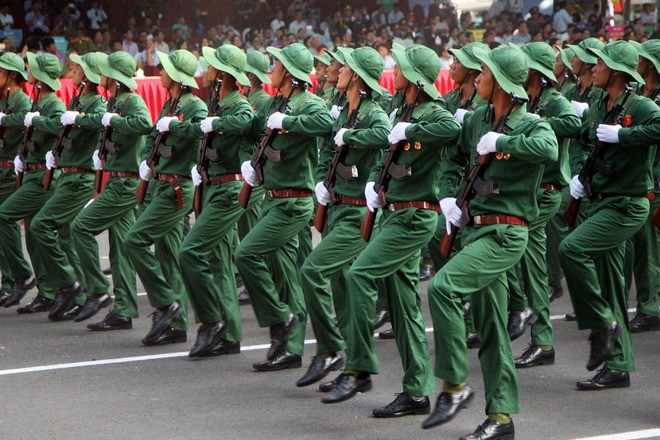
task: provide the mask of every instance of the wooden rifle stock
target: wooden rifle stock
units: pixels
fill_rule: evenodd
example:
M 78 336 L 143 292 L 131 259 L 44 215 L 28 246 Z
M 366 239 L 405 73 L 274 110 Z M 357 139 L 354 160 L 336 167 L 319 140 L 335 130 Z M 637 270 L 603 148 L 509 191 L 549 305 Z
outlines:
M 214 131 L 207 133 L 201 143 L 200 152 L 200 156 L 197 163 L 197 171 L 202 177 L 202 181 L 200 185 L 195 186 L 193 201 L 193 208 L 197 217 L 201 214 L 203 207 L 203 197 L 204 187 L 209 180 L 208 169 L 208 161 L 206 157 L 207 150 L 212 144 L 215 133 Z M 222 79 L 216 78 L 212 92 L 208 110 L 208 117 L 214 116 L 214 112 L 219 100 L 219 94 L 222 83 Z
M 391 164 L 396 160 L 407 141 L 401 141 L 395 144 L 391 144 L 389 148 L 388 153 L 380 169 L 378 177 L 374 185 L 373 190 L 379 194 L 380 200 L 383 207 L 387 205 L 386 198 L 386 193 L 391 177 L 388 172 Z M 362 237 L 365 241 L 369 241 L 371 237 L 375 223 L 376 210 L 367 209 L 367 212 L 363 220 L 361 227 L 361 233 Z M 407 107 L 406 112 L 398 122 L 409 122 L 412 118 L 413 113 L 417 106 L 420 98 L 425 86 L 424 82 L 418 81 L 416 84 L 418 88 L 413 103 Z
M 61 155 L 63 146 L 62 141 L 67 136 L 73 125 L 64 125 L 61 129 L 51 151 L 56 161 L 56 165 L 59 166 L 59 162 Z M 71 100 L 69 104 L 69 110 L 73 110 L 77 107 L 83 90 L 86 84 L 83 80 L 78 87 L 77 93 Z M 55 168 L 47 169 L 42 181 L 43 187 L 48 191 L 50 188 L 55 169 Z
M 334 200 L 334 186 L 336 179 L 337 168 L 345 157 L 349 149 L 347 145 L 343 145 L 334 149 L 334 156 L 323 183 L 330 195 L 332 204 Z M 314 226 L 321 234 L 324 230 L 327 216 L 328 205 L 319 204 L 317 208 L 314 220 Z M 342 128 L 350 129 L 354 127 L 357 122 L 357 117 L 361 106 L 366 96 L 366 92 L 362 90 L 359 90 L 359 102 L 355 109 L 352 110 L 351 114 Z
M 656 227 L 660 228 L 660 205 L 655 211 L 652 220 Z
M 266 160 L 266 150 L 272 143 L 279 131 L 267 128 L 264 137 L 261 142 L 259 147 L 253 156 L 250 162 L 252 167 L 255 171 L 257 176 L 257 184 L 262 184 L 264 179 L 263 172 L 263 164 Z M 247 208 L 251 195 L 253 187 L 245 181 L 238 196 L 238 200 L 241 206 L 245 209 Z M 291 81 L 291 89 L 287 97 L 283 98 L 276 112 L 284 112 L 293 93 L 297 89 L 299 84 L 297 80 L 293 79 Z
M 597 160 L 598 160 L 607 146 L 606 143 L 597 140 L 595 145 L 591 150 L 587 159 L 578 175 L 578 179 L 582 182 L 588 196 L 591 192 L 591 177 L 594 172 Z M 625 95 L 621 102 L 614 108 L 610 112 L 609 116 L 603 124 L 612 125 L 618 124 L 624 116 L 625 110 L 625 104 L 634 91 L 630 85 L 626 85 Z M 572 227 L 575 223 L 582 202 L 582 198 L 577 198 L 571 197 L 565 212 L 564 217 L 566 224 Z
M 104 129 L 101 137 L 101 141 L 99 151 L 99 156 L 104 166 L 109 152 L 106 146 L 106 142 L 108 142 L 113 129 L 112 125 L 107 125 Z M 107 112 L 114 113 L 116 110 L 116 101 L 120 88 L 120 83 L 115 80 L 115 94 L 108 99 Z M 94 187 L 97 194 L 100 194 L 102 190 L 103 180 L 103 169 L 96 170 L 95 176 Z
M 25 165 L 25 160 L 27 156 L 28 152 L 28 145 L 31 139 L 32 134 L 34 131 L 34 126 L 33 124 L 25 130 L 20 151 L 18 156 L 21 162 Z M 39 97 L 41 89 L 41 86 L 38 85 L 35 87 L 36 91 L 36 95 L 31 104 L 30 112 L 34 112 L 38 110 Z M 18 190 L 22 185 L 23 176 L 24 172 L 21 172 L 16 174 L 16 189 Z
M 474 186 L 476 181 L 482 177 L 495 155 L 494 153 L 483 155 L 477 155 L 476 164 L 472 166 L 469 174 L 456 199 L 456 205 L 460 208 L 463 213 L 465 223 L 468 223 L 469 204 L 475 194 Z M 450 234 L 445 233 L 438 246 L 439 250 L 444 257 L 448 258 L 451 252 L 459 228 L 451 223 Z M 499 133 L 503 132 L 509 117 L 516 105 L 522 101 L 517 95 L 511 93 L 512 102 L 506 114 L 501 117 L 492 131 Z

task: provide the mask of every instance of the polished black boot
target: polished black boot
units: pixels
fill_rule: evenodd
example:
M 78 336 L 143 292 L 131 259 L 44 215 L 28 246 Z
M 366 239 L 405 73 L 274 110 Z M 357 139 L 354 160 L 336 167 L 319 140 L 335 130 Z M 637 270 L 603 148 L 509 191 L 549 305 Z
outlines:
M 154 310 L 151 315 L 152 317 L 152 327 L 143 340 L 142 343 L 146 345 L 161 345 L 159 344 L 152 344 L 149 342 L 155 342 L 170 325 L 172 321 L 181 315 L 182 309 L 178 302 L 174 302 L 168 306 L 158 308 Z
M 226 326 L 221 322 L 208 324 L 202 324 L 198 329 L 197 338 L 195 343 L 189 354 L 189 358 L 195 358 L 208 356 L 208 354 L 219 341 L 221 339 L 226 335 Z
M 373 416 L 377 418 L 391 418 L 409 415 L 429 414 L 430 410 L 430 402 L 428 396 L 423 396 L 423 399 L 419 400 L 415 400 L 409 393 L 404 392 L 398 394 L 394 401 L 387 405 L 373 410 Z
M 88 324 L 87 328 L 93 331 L 108 331 L 130 329 L 132 328 L 132 318 L 118 315 L 111 311 L 105 316 L 103 320 L 97 323 Z
M 267 359 L 263 361 L 253 364 L 253 369 L 260 371 L 277 371 L 292 368 L 300 368 L 302 365 L 302 358 L 300 355 L 291 353 L 285 350 L 271 359 Z
M 54 302 L 49 313 L 48 318 L 53 321 L 58 321 L 62 320 L 63 316 L 69 309 L 73 303 L 75 297 L 81 293 L 83 289 L 80 283 L 76 282 L 68 287 L 59 289 Z
M 370 374 L 362 372 L 357 374 L 350 374 L 342 373 L 338 379 L 336 386 L 329 394 L 324 397 L 321 401 L 326 404 L 337 403 L 350 399 L 360 392 L 365 392 L 372 389 L 372 384 Z
M 530 344 L 520 357 L 515 359 L 515 367 L 519 369 L 533 367 L 539 365 L 553 365 L 555 360 L 555 353 L 554 348 L 544 351 L 540 347 Z
M 36 286 L 37 282 L 35 277 L 27 279 L 21 279 L 15 280 L 9 293 L 11 295 L 5 301 L 3 305 L 7 308 L 16 305 L 18 305 L 27 292 Z
M 25 306 L 17 308 L 17 313 L 22 314 L 29 314 L 34 313 L 45 312 L 49 311 L 53 304 L 53 300 L 48 299 L 38 294 L 30 303 Z
M 489 417 L 483 424 L 478 426 L 474 432 L 468 435 L 462 437 L 458 440 L 514 440 L 515 436 L 515 428 L 514 430 L 513 420 L 506 424 L 503 424 Z
M 606 329 L 596 332 L 592 332 L 589 337 L 591 343 L 590 356 L 586 366 L 589 371 L 593 371 L 606 361 L 610 354 L 613 348 L 614 342 L 619 336 L 621 332 L 621 328 L 617 322 L 613 321 Z
M 448 422 L 453 419 L 460 410 L 467 407 L 474 397 L 474 392 L 470 386 L 466 385 L 462 391 L 456 394 L 447 392 L 441 392 L 437 400 L 436 407 L 428 418 L 423 422 L 422 427 L 426 429 L 432 428 Z
M 340 369 L 344 364 L 344 359 L 340 354 L 334 353 L 330 356 L 324 357 L 318 356 L 314 356 L 308 369 L 304 376 L 296 382 L 296 386 L 301 387 L 308 386 L 321 380 L 331 372 Z
M 507 329 L 509 336 L 510 340 L 513 341 L 521 336 L 524 332 L 526 327 L 532 324 L 536 321 L 537 317 L 535 313 L 530 307 L 526 307 L 522 312 L 510 312 L 508 322 Z
M 618 371 L 610 369 L 606 367 L 598 371 L 594 378 L 583 381 L 577 382 L 577 388 L 580 390 L 600 390 L 610 388 L 630 387 L 630 380 L 629 373 L 624 371 Z
M 635 317 L 630 321 L 630 329 L 631 333 L 637 333 L 647 331 L 651 331 L 660 330 L 660 318 L 656 316 L 652 316 L 640 313 L 637 313 Z
M 76 317 L 75 322 L 81 322 L 92 317 L 97 314 L 100 309 L 109 307 L 113 304 L 113 300 L 107 293 L 98 298 L 90 297 L 87 298 L 82 310 L 80 314 Z
M 298 322 L 298 317 L 294 314 L 290 314 L 288 320 L 271 326 L 269 327 L 271 341 L 271 345 L 267 354 L 267 359 L 271 359 L 276 357 L 284 351 L 290 334 L 295 326 Z

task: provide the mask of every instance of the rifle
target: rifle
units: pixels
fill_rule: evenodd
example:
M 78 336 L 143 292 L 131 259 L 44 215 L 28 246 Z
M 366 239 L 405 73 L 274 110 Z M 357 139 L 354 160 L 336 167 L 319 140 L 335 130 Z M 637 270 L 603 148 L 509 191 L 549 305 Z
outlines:
M 343 145 L 334 149 L 334 155 L 329 169 L 324 180 L 323 184 L 328 191 L 331 199 L 331 203 L 335 201 L 334 187 L 338 168 L 342 163 L 349 150 L 349 145 Z M 359 110 L 366 96 L 366 92 L 359 89 L 359 103 L 352 111 L 342 128 L 350 129 L 356 126 Z M 315 228 L 322 234 L 326 222 L 328 205 L 319 204 L 317 208 L 314 223 Z M 355 174 L 352 169 L 352 176 L 355 176 Z
M 209 160 L 217 161 L 219 157 L 219 153 L 210 147 L 216 132 L 213 131 L 206 134 L 201 143 L 200 152 L 200 156 L 197 163 L 197 171 L 202 177 L 202 183 L 195 187 L 193 202 L 193 207 L 196 215 L 200 215 L 202 211 L 204 185 L 206 185 L 210 179 L 208 172 L 208 168 Z M 208 109 L 208 116 L 212 117 L 219 101 L 219 97 L 222 80 L 221 78 L 215 78 L 214 87 L 212 91 Z
M 660 228 L 660 205 L 655 211 L 652 220 L 656 227 Z
M 155 175 L 155 168 L 161 156 L 160 148 L 170 131 L 166 132 L 160 133 L 159 132 L 153 144 L 152 149 L 145 163 L 151 168 L 153 174 Z M 174 99 L 172 99 L 169 109 L 168 108 L 167 116 L 171 116 L 175 114 L 181 96 L 185 93 L 188 88 L 188 85 L 181 84 L 180 94 Z M 144 201 L 149 181 L 141 179 L 136 192 L 138 203 L 142 204 Z
M 259 147 L 251 159 L 251 165 L 255 171 L 257 176 L 257 184 L 262 184 L 264 179 L 263 172 L 263 165 L 268 158 L 267 156 L 277 152 L 271 149 L 271 145 L 279 131 L 267 128 Z M 237 199 L 243 208 L 247 208 L 253 187 L 245 181 Z M 293 93 L 298 88 L 299 84 L 295 79 L 291 79 L 291 89 L 287 97 L 283 98 L 276 112 L 284 112 Z M 274 157 L 274 159 L 281 161 L 281 157 Z
M 476 185 L 481 179 L 495 154 L 491 153 L 484 155 L 478 155 L 475 163 L 472 167 L 466 181 L 462 187 L 456 200 L 456 205 L 460 208 L 463 213 L 465 225 L 471 223 L 471 217 L 469 214 L 469 204 L 476 194 Z M 458 231 L 458 227 L 452 224 L 450 234 L 445 233 L 439 245 L 439 249 L 442 255 L 447 258 L 451 252 Z M 499 119 L 492 131 L 499 133 L 503 132 L 509 117 L 515 106 L 523 101 L 515 93 L 511 93 L 512 102 L 506 114 Z
M 591 150 L 578 176 L 578 178 L 583 185 L 586 194 L 589 198 L 593 193 L 591 178 L 595 174 L 597 163 L 601 160 L 600 157 L 607 147 L 607 144 L 596 139 L 596 143 Z M 625 115 L 625 104 L 633 92 L 633 88 L 626 83 L 626 89 L 624 97 L 619 104 L 611 109 L 609 115 L 603 123 L 607 125 L 615 125 L 619 123 Z M 583 198 L 571 198 L 564 214 L 564 219 L 569 226 L 573 226 L 575 222 Z
M 99 152 L 99 156 L 104 166 L 106 162 L 109 152 L 117 152 L 117 148 L 110 139 L 113 129 L 112 125 L 108 125 L 104 129 L 102 134 Z M 116 112 L 116 100 L 120 90 L 121 84 L 117 81 L 115 81 L 115 94 L 108 99 L 107 112 L 112 113 Z M 100 194 L 102 190 L 103 178 L 103 169 L 99 170 L 96 170 L 94 185 L 97 194 Z
M 56 161 L 56 166 L 59 166 L 59 162 L 64 145 L 64 139 L 68 134 L 73 126 L 71 125 L 66 125 L 61 128 L 57 138 L 51 150 L 52 153 Z M 85 87 L 86 83 L 83 80 L 78 87 L 77 93 L 71 100 L 69 104 L 69 110 L 74 110 L 77 108 L 82 92 Z M 42 184 L 46 190 L 49 190 L 51 185 L 55 168 L 47 170 L 43 178 Z
M 2 111 L 3 113 L 7 114 L 11 113 L 12 109 L 12 107 L 9 103 L 9 96 L 11 92 L 11 88 L 7 87 L 5 95 L 6 101 L 5 106 Z M 4 125 L 0 125 L 0 148 L 1 150 L 4 146 L 4 132 L 6 127 Z
M 460 107 L 463 109 L 469 110 L 473 110 L 475 109 L 474 100 L 476 97 L 477 92 L 476 83 L 473 82 L 473 91 L 466 102 Z
M 327 81 L 328 75 L 326 74 L 325 73 L 322 77 L 322 79 L 318 87 L 315 92 L 315 95 L 320 97 L 323 93 L 323 88 L 325 84 Z
M 27 156 L 30 151 L 34 150 L 34 146 L 31 141 L 31 137 L 35 129 L 33 124 L 25 130 L 22 142 L 22 146 L 19 152 L 18 156 L 20 161 L 25 165 L 25 160 Z M 36 85 L 35 88 L 37 92 L 35 97 L 32 102 L 30 112 L 34 112 L 38 110 L 39 97 L 41 89 L 41 85 Z M 16 188 L 17 190 L 22 186 L 23 172 L 16 174 Z
M 541 88 L 538 95 L 534 98 L 529 108 L 529 113 L 536 114 L 545 108 L 540 106 L 541 102 L 541 97 L 546 88 L 550 85 L 547 79 L 543 76 L 541 79 Z
M 392 176 L 391 171 L 396 166 L 395 162 L 407 141 L 404 140 L 390 145 L 389 150 L 381 168 L 373 189 L 378 194 L 383 207 L 387 206 L 386 193 Z M 369 241 L 371 237 L 375 222 L 376 214 L 376 210 L 372 211 L 368 208 L 361 227 L 361 235 L 365 241 Z M 413 103 L 407 107 L 406 111 L 399 122 L 409 122 L 412 118 L 413 113 L 417 106 L 425 86 L 422 81 L 417 81 L 418 88 Z M 401 178 L 410 175 L 410 171 L 409 166 L 405 166 L 401 174 Z

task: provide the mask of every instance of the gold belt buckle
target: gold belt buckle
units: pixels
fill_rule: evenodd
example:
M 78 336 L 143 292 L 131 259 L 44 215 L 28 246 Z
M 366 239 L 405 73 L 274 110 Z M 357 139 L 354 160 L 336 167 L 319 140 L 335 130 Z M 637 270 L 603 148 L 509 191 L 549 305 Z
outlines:
M 482 223 L 482 216 L 475 216 L 474 219 L 474 223 L 478 225 L 481 225 Z
M 387 209 L 388 208 L 390 212 L 395 212 L 396 210 L 396 209 L 393 203 L 391 203 L 387 205 Z

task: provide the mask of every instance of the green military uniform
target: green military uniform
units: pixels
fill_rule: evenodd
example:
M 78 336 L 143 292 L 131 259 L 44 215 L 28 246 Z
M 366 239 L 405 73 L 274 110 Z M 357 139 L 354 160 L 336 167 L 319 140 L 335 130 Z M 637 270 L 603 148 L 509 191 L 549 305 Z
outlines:
M 550 320 L 547 273 L 545 258 L 546 252 L 546 223 L 559 211 L 562 189 L 568 185 L 570 179 L 569 148 L 570 140 L 578 135 L 581 122 L 568 101 L 548 83 L 556 81 L 553 71 L 555 54 L 551 47 L 542 42 L 526 44 L 522 49 L 527 56 L 530 68 L 541 73 L 548 82 L 546 86 L 541 88 L 539 95 L 529 108 L 548 122 L 556 135 L 559 147 L 557 161 L 545 165 L 540 187 L 536 196 L 539 212 L 538 217 L 529 228 L 528 243 L 520 263 L 522 275 L 522 288 L 510 290 L 510 303 L 509 308 L 513 314 L 525 310 L 529 305 L 536 315 L 536 321 L 531 325 L 532 347 L 553 346 L 553 333 L 552 324 Z
M 30 108 L 30 101 L 28 97 L 19 86 L 14 92 L 8 95 L 6 87 L 2 92 L 3 94 L 0 100 L 0 111 L 4 113 L 0 120 L 2 135 L 0 139 L 0 206 L 15 190 L 14 158 L 20 150 L 24 125 L 24 116 Z M 14 71 L 20 73 L 19 82 L 26 80 L 24 71 L 24 61 L 18 56 L 10 51 L 0 56 L 0 69 L 5 70 L 7 75 Z M 0 251 L 0 272 L 2 276 L 2 282 L 0 300 L 0 306 L 8 299 L 12 284 L 7 263 L 4 259 L 4 253 Z M 13 236 L 19 240 L 12 246 L 21 248 L 20 237 L 20 223 L 16 221 L 15 226 L 17 233 Z M 23 273 L 30 274 L 30 267 L 23 268 Z
M 356 168 L 357 177 L 335 174 L 334 193 L 338 198 L 328 208 L 324 239 L 311 253 L 301 268 L 301 282 L 309 315 L 317 342 L 317 354 L 335 353 L 346 348 L 344 338 L 347 315 L 347 297 L 345 276 L 351 263 L 368 244 L 358 236 L 367 207 L 364 197 L 364 188 L 372 168 L 381 161 L 383 149 L 387 144 L 387 135 L 392 128 L 387 114 L 373 99 L 384 90 L 377 83 L 383 69 L 382 57 L 372 48 L 361 48 L 351 53 L 343 52 L 346 61 L 353 72 L 360 76 L 368 87 L 368 95 L 360 105 L 354 124 L 350 127 L 345 126 L 350 118 L 348 105 L 344 107 L 333 127 L 334 134 L 343 129 L 342 141 L 348 149 L 342 161 L 343 165 Z M 317 186 L 317 198 L 329 170 L 334 156 L 334 149 L 329 145 L 322 150 L 316 174 Z M 332 292 L 327 288 L 332 280 Z
M 190 170 L 195 163 L 199 149 L 199 122 L 207 116 L 207 106 L 187 89 L 182 93 L 171 117 L 166 116 L 173 98 L 166 100 L 158 118 L 163 126 L 159 132 L 156 123 L 146 141 L 146 147 L 142 152 L 141 177 L 145 177 L 143 169 L 148 168 L 146 161 L 154 147 L 160 148 L 162 153 L 154 167 L 155 171 L 154 180 L 150 185 L 151 201 L 136 221 L 126 237 L 127 253 L 145 287 L 151 304 L 155 308 L 166 308 L 176 303 L 181 307 L 181 313 L 170 326 L 182 336 L 187 329 L 187 300 L 177 261 L 179 248 L 183 238 L 183 219 L 192 207 L 193 186 L 189 176 Z M 183 49 L 168 54 L 157 52 L 162 65 L 173 82 L 178 82 L 190 87 L 198 87 L 193 77 L 198 62 L 193 54 Z M 150 334 L 142 341 L 147 345 L 160 342 L 159 338 L 165 334 L 161 331 Z M 160 146 L 153 145 L 157 135 L 169 131 Z M 155 253 L 149 249 L 155 243 Z
M 444 150 L 455 143 L 461 128 L 449 113 L 434 101 L 441 97 L 433 85 L 441 66 L 432 50 L 420 45 L 412 45 L 405 50 L 393 49 L 393 53 L 404 77 L 413 84 L 421 80 L 424 84 L 425 100 L 415 107 L 410 122 L 399 121 L 410 103 L 404 104 L 395 121 L 395 127 L 388 137 L 390 143 L 406 142 L 395 163 L 410 168 L 411 176 L 401 180 L 391 179 L 387 192 L 387 205 L 383 210 L 378 233 L 352 265 L 347 274 L 349 318 L 346 332 L 347 348 L 346 369 L 375 375 L 379 370 L 373 339 L 373 324 L 377 295 L 377 279 L 385 278 L 387 301 L 395 338 L 404 368 L 403 391 L 411 396 L 426 396 L 436 390 L 430 364 L 419 290 L 419 271 L 420 251 L 429 241 L 436 227 L 438 206 L 438 183 L 440 159 Z M 369 179 L 374 182 L 382 164 L 378 163 Z M 370 186 L 368 182 L 365 194 L 369 200 Z
M 250 295 L 258 323 L 262 327 L 270 327 L 285 323 L 291 324 L 291 314 L 295 314 L 299 321 L 290 331 L 286 351 L 297 356 L 302 355 L 303 349 L 306 314 L 296 263 L 299 232 L 308 226 L 313 210 L 312 192 L 314 185 L 314 168 L 318 153 L 315 137 L 326 135 L 331 129 L 332 121 L 326 110 L 322 100 L 304 89 L 291 97 L 287 107 L 288 111 L 282 121 L 282 131 L 273 140 L 272 149 L 282 151 L 283 161 L 278 163 L 268 160 L 263 164 L 264 186 L 267 192 L 259 221 L 238 246 L 235 256 L 235 262 Z M 281 50 L 271 47 L 267 49 L 282 63 L 285 69 L 299 81 L 309 82 L 308 75 L 312 68 L 312 56 L 302 44 L 294 43 Z M 279 97 L 272 102 L 274 106 L 279 106 Z
M 102 170 L 108 177 L 102 193 L 76 217 L 72 225 L 72 235 L 81 263 L 85 290 L 91 298 L 102 298 L 111 286 L 100 267 L 98 244 L 95 237 L 105 230 L 108 230 L 110 266 L 113 280 L 114 306 L 107 318 L 122 317 L 128 319 L 138 317 L 135 269 L 128 259 L 126 247 L 126 237 L 135 220 L 138 158 L 144 146 L 144 137 L 152 129 L 149 111 L 143 99 L 135 93 L 120 90 L 115 102 L 114 112 L 105 114 L 106 123 L 113 128 L 108 140 L 115 145 L 117 151 L 110 151 Z M 138 87 L 132 77 L 136 68 L 135 62 L 127 53 L 117 52 L 107 57 L 101 57 L 98 68 L 113 86 L 117 81 L 130 90 Z M 79 114 L 75 123 L 99 129 L 104 127 L 102 118 L 97 115 L 86 118 Z M 87 326 L 94 330 L 111 330 L 103 322 Z M 93 154 L 98 158 L 98 152 Z
M 3 244 L 1 252 L 7 264 L 8 275 L 15 281 L 30 278 L 29 266 L 24 257 L 20 243 L 20 235 L 15 223 L 22 218 L 25 222 L 27 247 L 39 285 L 39 304 L 45 299 L 50 300 L 54 299 L 56 287 L 49 282 L 45 268 L 47 262 L 43 261 L 31 233 L 30 227 L 33 218 L 54 192 L 44 188 L 42 182 L 45 171 L 45 157 L 61 127 L 59 121 L 61 115 L 66 109 L 61 100 L 51 91 L 40 100 L 36 115 L 32 119 L 34 130 L 31 139 L 33 145 L 25 159 L 25 173 L 22 186 L 11 195 L 0 207 L 0 240 Z M 45 54 L 36 56 L 28 52 L 28 60 L 30 71 L 36 80 L 47 86 L 52 90 L 57 90 L 61 87 L 58 79 L 61 69 L 60 62 L 55 55 Z M 32 312 L 28 306 L 20 311 Z
M 31 231 L 43 260 L 49 263 L 44 267 L 50 283 L 59 289 L 71 286 L 79 280 L 85 285 L 85 280 L 78 257 L 71 239 L 70 228 L 71 223 L 76 216 L 92 198 L 94 194 L 94 177 L 91 157 L 99 140 L 100 132 L 96 123 L 105 110 L 105 104 L 95 88 L 80 97 L 77 107 L 72 110 L 78 113 L 79 119 L 62 141 L 63 147 L 59 162 L 60 175 L 53 195 L 34 218 L 31 227 Z M 91 53 L 82 57 L 74 54 L 69 57 L 84 70 L 83 81 L 88 81 L 95 85 L 101 81 L 97 54 Z M 61 320 L 75 297 L 58 297 L 58 301 L 63 303 L 61 308 L 55 307 L 49 318 L 53 320 Z M 85 295 L 79 295 L 75 300 L 78 305 L 84 305 L 86 299 Z
M 220 156 L 214 161 L 209 159 L 207 172 L 212 181 L 204 188 L 203 211 L 181 245 L 179 262 L 183 281 L 195 311 L 197 321 L 206 324 L 224 322 L 226 329 L 226 341 L 240 342 L 242 338 L 241 318 L 236 291 L 232 259 L 232 232 L 243 211 L 237 199 L 243 183 L 240 171 L 241 162 L 251 159 L 255 144 L 249 136 L 254 116 L 251 106 L 238 89 L 234 89 L 222 98 L 215 108 L 211 108 L 210 112 L 219 117 L 209 118 L 214 135 L 210 148 Z M 245 55 L 236 46 L 224 45 L 216 50 L 204 47 L 204 57 L 208 63 L 219 71 L 231 74 L 232 80 L 246 86 L 250 82 L 242 72 L 245 65 Z M 200 128 L 199 135 L 205 135 Z M 193 174 L 198 171 L 193 167 Z
M 557 159 L 557 142 L 549 123 L 526 115 L 526 105 L 521 105 L 510 113 L 502 136 L 491 132 L 494 123 L 492 106 L 481 106 L 466 116 L 457 149 L 450 149 L 443 162 L 440 180 L 441 205 L 448 205 L 446 215 L 452 219 L 457 208 L 453 197 L 458 193 L 466 161 L 475 164 L 477 157 L 475 146 L 489 145 L 480 154 L 492 152 L 495 156 L 483 175 L 484 182 L 497 182 L 499 192 L 483 191 L 470 200 L 469 208 L 475 224 L 465 228 L 461 250 L 437 273 L 429 287 L 429 303 L 434 326 L 435 352 L 435 375 L 445 381 L 445 392 L 453 392 L 449 386 L 462 386 L 468 375 L 468 361 L 461 298 L 470 294 L 474 319 L 481 346 L 479 353 L 485 389 L 486 410 L 488 414 L 508 414 L 519 412 L 519 398 L 512 352 L 506 328 L 508 298 L 506 272 L 520 260 L 527 244 L 528 228 L 524 222 L 533 223 L 538 218 L 537 189 L 542 181 L 543 164 Z M 490 52 L 475 50 L 475 54 L 489 69 L 495 82 L 507 93 L 514 93 L 523 99 L 527 96 L 522 86 L 528 71 L 527 59 L 519 48 L 502 46 Z M 431 427 L 446 421 L 439 417 L 437 411 L 425 422 L 424 427 Z M 461 401 L 466 402 L 471 398 L 472 391 L 465 387 Z
M 600 366 L 601 356 L 594 356 L 594 350 L 601 339 L 598 333 L 608 333 L 613 341 L 613 348 L 605 360 L 606 371 L 630 372 L 634 370 L 634 360 L 627 316 L 627 299 L 623 274 L 623 265 L 626 240 L 637 232 L 644 224 L 649 214 L 649 202 L 646 195 L 653 186 L 652 175 L 652 166 L 655 150 L 651 140 L 645 136 L 620 138 L 618 143 L 608 143 L 591 178 L 593 193 L 588 194 L 591 200 L 585 210 L 588 218 L 569 235 L 560 245 L 560 261 L 564 270 L 580 329 L 592 329 L 592 355 L 588 364 L 589 370 Z M 642 84 L 643 80 L 636 72 L 638 62 L 636 49 L 627 42 L 617 41 L 601 49 L 590 49 L 591 53 L 601 58 L 608 68 L 628 74 Z M 652 101 L 632 93 L 625 103 L 623 125 L 632 127 L 658 124 L 660 112 Z M 596 131 L 609 115 L 607 105 L 609 97 L 605 94 L 603 99 L 595 105 L 591 105 L 576 146 L 581 153 L 579 157 L 584 161 L 590 149 L 597 139 Z M 626 93 L 621 93 L 614 105 L 621 103 Z M 616 173 L 610 173 L 607 164 L 612 164 L 616 169 Z M 580 381 L 577 386 L 582 389 L 593 389 L 588 385 L 582 387 Z M 579 181 L 576 175 L 571 183 L 572 194 L 575 181 Z M 621 334 L 617 339 L 617 324 Z

